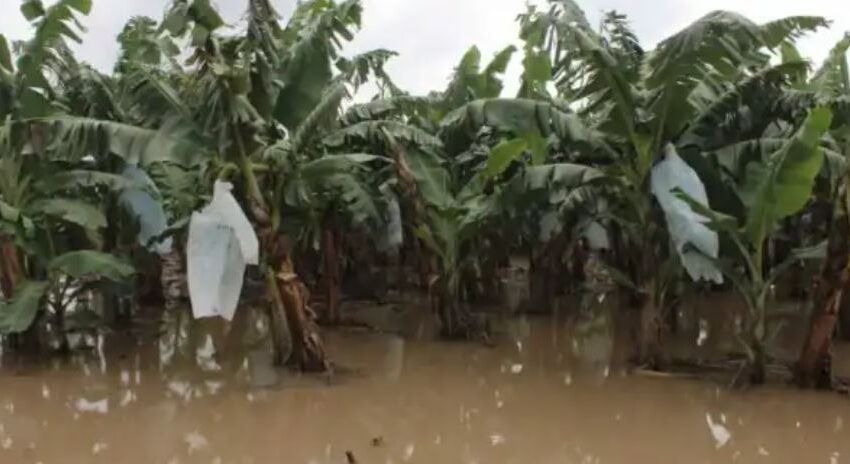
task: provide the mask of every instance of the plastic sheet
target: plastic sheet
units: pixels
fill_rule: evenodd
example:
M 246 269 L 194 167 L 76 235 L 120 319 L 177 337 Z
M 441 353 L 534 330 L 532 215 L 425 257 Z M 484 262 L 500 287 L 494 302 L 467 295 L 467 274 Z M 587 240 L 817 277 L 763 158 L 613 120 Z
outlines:
M 259 252 L 259 242 L 247 218 L 230 192 L 233 185 L 223 182 L 216 182 L 212 202 L 201 211 L 193 213 L 190 223 L 187 250 L 187 275 L 189 291 L 193 314 L 195 318 L 220 316 L 228 320 L 232 319 L 238 305 L 242 287 L 246 264 L 258 264 Z
M 671 144 L 665 148 L 665 159 L 653 168 L 651 181 L 652 190 L 665 214 L 668 230 L 684 267 L 692 279 L 714 281 L 721 284 L 723 278 L 721 273 L 709 258 L 718 258 L 719 240 L 717 233 L 705 226 L 706 219 L 693 211 L 687 203 L 677 197 L 672 191 L 678 188 L 703 205 L 709 206 L 705 187 L 695 171 L 680 158 Z M 688 248 L 688 243 L 697 250 Z
M 387 215 L 388 221 L 379 237 L 377 246 L 379 251 L 384 252 L 396 251 L 402 246 L 404 241 L 400 207 L 397 199 L 393 193 L 388 193 L 388 198 Z

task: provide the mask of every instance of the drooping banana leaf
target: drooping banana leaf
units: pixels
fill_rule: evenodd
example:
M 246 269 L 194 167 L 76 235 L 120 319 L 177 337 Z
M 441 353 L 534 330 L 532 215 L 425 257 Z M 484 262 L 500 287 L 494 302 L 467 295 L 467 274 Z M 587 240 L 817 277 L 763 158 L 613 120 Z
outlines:
M 511 163 L 519 158 L 524 152 L 529 144 L 523 139 L 517 138 L 502 142 L 492 148 L 484 173 L 486 178 L 494 178 L 500 175 L 509 167 Z
M 48 125 L 54 132 L 55 145 L 61 148 L 60 153 L 68 157 L 79 158 L 89 155 L 101 153 L 106 149 L 122 158 L 129 164 L 147 164 L 166 161 L 188 166 L 196 164 L 206 151 L 195 141 L 169 128 L 153 130 L 117 122 L 72 116 L 57 116 L 37 120 Z
M 282 87 L 275 103 L 274 117 L 291 131 L 295 130 L 305 119 L 321 100 L 327 86 L 333 77 L 332 62 L 336 57 L 340 39 L 351 40 L 352 36 L 351 30 L 359 26 L 362 8 L 358 1 L 348 0 L 338 4 L 327 2 L 307 2 L 300 5 L 285 32 L 285 36 L 293 38 L 284 45 L 285 55 L 281 65 L 282 69 L 278 78 Z
M 49 263 L 48 268 L 51 272 L 58 272 L 74 278 L 80 278 L 93 276 L 103 278 L 118 283 L 125 281 L 135 274 L 135 268 L 123 260 L 109 254 L 93 250 L 81 250 L 66 253 L 55 258 Z
M 760 245 L 777 221 L 795 213 L 804 207 L 810 198 L 815 179 L 821 168 L 824 156 L 819 146 L 821 136 L 829 129 L 832 117 L 830 111 L 825 108 L 816 108 L 811 112 L 793 138 L 788 141 L 770 160 L 766 165 L 751 162 L 747 171 L 747 183 L 742 190 L 742 196 L 747 209 L 747 217 L 745 227 L 746 234 L 751 244 Z
M 393 138 L 407 146 L 412 146 L 418 149 L 433 152 L 438 152 L 442 150 L 442 140 L 415 126 L 392 120 L 371 120 L 358 123 L 333 131 L 323 139 L 323 143 L 330 148 L 338 149 L 348 146 L 360 147 L 365 146 L 383 145 L 385 141 L 384 131 L 388 132 Z
M 408 150 L 405 154 L 405 159 L 409 168 L 416 180 L 419 192 L 425 202 L 433 206 L 442 207 L 452 204 L 454 200 L 454 194 L 451 181 L 450 176 L 447 170 L 441 166 L 439 160 L 435 157 L 425 152 L 414 150 Z
M 137 188 L 143 189 L 148 187 L 145 185 L 140 185 L 128 178 L 120 175 L 92 170 L 81 170 L 63 171 L 38 181 L 36 185 L 39 190 L 48 194 L 55 192 L 66 190 L 72 190 L 83 188 L 104 187 L 114 192 L 120 192 L 128 189 Z
M 33 215 L 41 214 L 55 217 L 62 220 L 78 225 L 86 229 L 95 230 L 106 227 L 107 223 L 106 217 L 102 211 L 89 203 L 77 199 L 61 198 L 53 198 L 38 201 L 27 207 L 26 210 L 28 214 Z
M 544 137 L 553 136 L 563 143 L 577 149 L 583 149 L 591 153 L 603 153 L 610 158 L 616 156 L 600 133 L 587 126 L 578 115 L 563 112 L 546 102 L 522 99 L 492 99 L 474 101 L 455 110 L 442 121 L 440 127 L 440 135 L 446 145 L 449 154 L 456 154 L 465 150 L 476 137 L 481 128 L 487 127 L 521 136 L 528 134 L 538 134 Z
M 16 289 L 13 299 L 6 301 L 0 301 L 0 334 L 20 333 L 26 331 L 32 324 L 40 307 L 40 303 L 49 286 L 49 282 L 37 281 L 25 281 Z
M 428 113 L 434 110 L 430 107 L 434 104 L 434 99 L 427 97 L 401 95 L 390 98 L 374 100 L 366 103 L 356 104 L 349 107 L 341 118 L 341 123 L 346 126 L 370 120 L 390 119 L 394 116 L 404 114 Z

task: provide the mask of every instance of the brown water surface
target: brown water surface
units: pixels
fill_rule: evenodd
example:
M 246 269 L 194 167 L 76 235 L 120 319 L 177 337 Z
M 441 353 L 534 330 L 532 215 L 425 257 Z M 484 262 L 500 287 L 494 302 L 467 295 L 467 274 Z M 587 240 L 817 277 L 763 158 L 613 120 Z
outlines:
M 616 350 L 606 329 L 594 322 L 576 326 L 521 318 L 511 321 L 507 336 L 495 349 L 472 343 L 448 343 L 347 329 L 326 333 L 329 351 L 336 362 L 350 371 L 330 377 L 304 377 L 270 371 L 258 354 L 239 372 L 214 360 L 209 343 L 200 336 L 193 362 L 183 362 L 164 343 L 112 350 L 107 336 L 97 340 L 93 352 L 69 362 L 32 366 L 4 360 L 0 392 L 0 463 L 341 463 L 346 463 L 345 452 L 350 450 L 361 464 L 414 463 L 615 463 L 850 463 L 850 400 L 837 394 L 804 392 L 775 385 L 744 392 L 730 390 L 712 381 L 628 375 L 609 361 Z M 269 389 L 251 385 L 274 383 L 278 375 L 284 380 Z

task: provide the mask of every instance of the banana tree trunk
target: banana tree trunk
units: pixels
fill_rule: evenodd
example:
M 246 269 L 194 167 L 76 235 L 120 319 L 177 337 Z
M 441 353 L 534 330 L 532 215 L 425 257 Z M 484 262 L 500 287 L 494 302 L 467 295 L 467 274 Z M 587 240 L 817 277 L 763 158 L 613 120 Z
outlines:
M 187 278 L 184 264 L 186 259 L 176 246 L 170 253 L 161 256 L 160 283 L 163 295 L 162 295 L 166 310 L 175 310 L 188 295 Z
M 640 320 L 638 338 L 638 363 L 643 366 L 653 369 L 658 368 L 661 361 L 662 335 L 662 316 L 660 308 L 652 291 L 642 291 L 637 297 L 639 303 L 638 307 Z
M 753 336 L 749 343 L 750 351 L 748 362 L 748 379 L 751 385 L 762 385 L 766 380 L 767 371 L 766 368 L 766 357 L 765 348 L 761 337 Z
M 541 248 L 532 252 L 529 273 L 529 285 L 530 309 L 535 312 L 551 313 L 553 309 L 563 269 L 561 259 L 565 250 L 567 239 L 563 236 L 559 236 L 552 239 Z
M 286 310 L 281 297 L 277 276 L 272 268 L 267 268 L 265 277 L 267 296 L 270 303 L 269 309 L 270 333 L 272 340 L 274 364 L 280 366 L 288 363 L 293 353 L 293 345 L 292 332 L 289 326 L 286 314 Z M 243 329 L 237 329 L 238 324 L 234 324 L 232 330 L 241 330 L 233 333 L 238 337 Z
M 480 302 L 491 304 L 497 303 L 501 300 L 503 293 L 503 286 L 498 271 L 498 259 L 491 258 L 485 259 L 482 264 L 481 285 L 483 294 Z
M 420 194 L 417 181 L 407 162 L 405 148 L 396 141 L 386 130 L 384 134 L 390 147 L 389 153 L 393 160 L 403 199 L 406 204 L 404 210 L 410 212 L 410 223 L 413 229 L 427 223 L 426 218 L 426 206 Z M 417 239 L 414 243 L 420 285 L 422 289 L 431 289 L 432 278 L 436 273 L 437 268 L 435 259 L 421 241 Z
M 66 327 L 66 307 L 61 303 L 64 296 L 64 292 L 58 292 L 56 295 L 56 303 L 53 307 L 54 313 L 54 322 L 59 341 L 58 353 L 65 355 L 70 354 L 70 345 L 65 331 Z
M 4 240 L 0 244 L 0 289 L 6 298 L 11 298 L 16 289 L 23 279 L 23 271 L 21 265 L 20 257 L 17 249 L 12 241 Z
M 340 316 L 339 309 L 341 298 L 341 293 L 340 286 L 341 278 L 340 261 L 337 249 L 336 236 L 332 228 L 327 228 L 323 233 L 323 253 L 324 259 L 323 286 L 326 294 L 327 316 L 327 320 L 332 324 L 336 324 L 340 322 Z
M 850 341 L 850 298 L 842 298 L 841 306 L 839 310 L 838 319 L 838 326 L 836 335 L 843 341 Z M 850 292 L 850 283 L 845 287 L 844 292 Z
M 291 345 L 291 353 L 289 363 L 306 372 L 323 372 L 327 370 L 329 365 L 325 352 L 324 346 L 315 321 L 315 315 L 309 307 L 309 292 L 295 271 L 290 250 L 283 239 L 279 251 L 279 263 L 274 281 L 285 317 L 286 325 L 288 329 L 289 340 L 282 340 L 279 335 L 276 345 Z M 283 321 L 279 321 L 275 326 L 281 326 Z
M 440 333 L 442 337 L 449 339 L 458 339 L 469 338 L 472 333 L 472 329 L 469 324 L 470 318 L 460 305 L 457 293 L 448 283 L 446 279 L 440 277 L 431 279 L 429 287 L 429 299 L 432 311 L 437 317 L 440 327 Z
M 743 371 L 747 376 L 738 376 L 735 381 L 738 386 L 763 384 L 766 380 L 767 374 L 767 355 L 765 345 L 767 331 L 766 324 L 766 299 L 764 289 L 765 282 L 758 278 L 753 282 L 753 292 L 749 304 L 744 335 L 739 339 L 744 346 L 747 358 Z
M 419 239 L 413 241 L 415 253 L 415 260 L 419 281 L 420 289 L 428 289 L 432 278 L 435 274 L 436 265 L 435 267 L 432 257 L 425 246 L 421 243 Z
M 806 388 L 810 387 L 831 388 L 830 346 L 841 306 L 844 289 L 850 282 L 850 271 L 848 267 L 850 255 L 850 223 L 846 214 L 841 214 L 836 217 L 832 224 L 828 241 L 827 256 L 815 289 L 813 299 L 814 305 L 807 336 L 796 365 L 795 379 L 799 386 Z
M 445 336 L 454 330 L 453 324 L 451 295 L 450 296 L 440 278 L 433 278 L 428 286 L 428 298 L 432 313 L 436 316 L 440 326 L 441 334 Z
M 585 271 L 586 263 L 589 257 L 589 254 L 587 246 L 584 240 L 580 240 L 576 245 L 573 250 L 570 257 L 570 266 L 571 288 L 573 290 L 577 290 L 581 289 L 582 285 L 588 280 Z

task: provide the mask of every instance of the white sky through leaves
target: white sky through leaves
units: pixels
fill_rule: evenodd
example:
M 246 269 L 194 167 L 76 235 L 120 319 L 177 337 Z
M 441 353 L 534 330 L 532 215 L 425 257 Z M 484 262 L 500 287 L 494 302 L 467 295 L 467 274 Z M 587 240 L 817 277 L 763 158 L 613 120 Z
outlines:
M 401 54 L 390 62 L 388 70 L 398 85 L 411 93 L 420 94 L 444 87 L 453 68 L 467 48 L 477 44 L 486 60 L 498 50 L 517 41 L 518 29 L 515 17 L 525 10 L 526 0 L 363 0 L 364 9 L 363 28 L 345 51 L 355 53 L 375 48 L 388 48 Z M 648 48 L 711 10 L 723 9 L 735 11 L 757 22 L 763 22 L 789 15 L 819 15 L 833 21 L 832 28 L 801 39 L 800 51 L 818 64 L 844 32 L 850 29 L 850 9 L 843 0 L 810 0 L 805 2 L 786 0 L 578 0 L 593 23 L 598 22 L 601 12 L 613 9 L 627 14 L 643 45 Z M 110 70 L 117 55 L 118 47 L 116 37 L 127 20 L 134 15 L 147 15 L 159 20 L 170 0 L 95 0 L 92 14 L 82 20 L 88 29 L 82 45 L 74 46 L 79 57 L 105 71 Z M 18 0 L 0 0 L 5 5 L 0 19 L 0 31 L 13 41 L 29 37 L 29 26 L 14 5 Z M 227 21 L 236 25 L 245 8 L 245 0 L 214 0 Z M 519 60 L 517 55 L 506 79 L 506 93 L 511 94 L 518 86 Z M 296 0 L 272 0 L 285 20 Z M 533 0 L 539 4 L 545 0 Z

